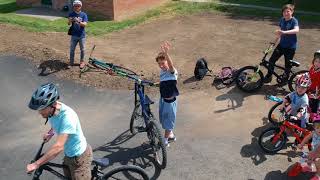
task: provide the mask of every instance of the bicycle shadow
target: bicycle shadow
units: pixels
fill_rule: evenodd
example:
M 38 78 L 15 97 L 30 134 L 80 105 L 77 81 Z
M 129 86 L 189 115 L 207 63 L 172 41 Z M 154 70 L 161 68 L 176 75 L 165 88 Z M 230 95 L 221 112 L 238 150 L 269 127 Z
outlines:
M 251 134 L 253 136 L 250 144 L 247 144 L 242 147 L 240 153 L 242 157 L 252 158 L 251 159 L 253 163 L 253 164 L 258 165 L 262 163 L 267 160 L 266 154 L 267 155 L 272 155 L 274 154 L 269 154 L 264 152 L 260 147 L 258 141 L 259 143 L 259 137 L 263 131 L 267 129 L 268 128 L 272 127 L 272 124 L 268 122 L 268 118 L 266 117 L 262 117 L 263 126 L 254 129 Z M 288 158 L 288 162 L 293 162 L 292 159 L 301 156 L 301 152 L 298 152 L 292 149 L 288 149 L 291 148 L 293 144 L 293 142 L 287 142 L 284 148 L 282 149 L 287 149 L 287 151 L 285 152 L 279 152 L 273 155 L 280 155 L 287 156 Z
M 135 136 L 131 134 L 129 130 L 126 130 L 110 142 L 109 142 L 94 149 L 93 148 L 93 152 L 102 151 L 100 152 L 106 153 L 108 154 L 104 156 L 104 158 L 108 158 L 110 162 L 110 166 L 111 166 L 116 163 L 121 163 L 119 164 L 124 165 L 131 164 L 136 165 L 144 169 L 154 169 L 152 176 L 150 175 L 149 170 L 147 171 L 150 177 L 150 179 L 157 179 L 160 175 L 162 170 L 158 167 L 153 155 L 153 152 L 150 144 L 145 143 L 140 146 L 137 146 L 132 148 L 124 147 L 120 147 L 126 142 L 130 140 L 130 139 Z
M 252 143 L 244 145 L 241 149 L 240 154 L 242 157 L 249 158 L 252 160 L 253 164 L 257 166 L 267 160 L 265 153 L 264 153 L 260 147 L 259 148 L 258 141 L 259 137 L 263 130 L 271 126 L 268 124 L 264 124 L 264 125 L 253 130 L 251 133 L 252 137 L 251 142 Z M 263 122 L 265 122 L 265 119 L 267 118 L 262 118 Z
M 58 72 L 62 70 L 66 70 L 68 66 L 68 64 L 64 62 L 63 62 L 60 60 L 48 60 L 43 62 L 37 67 L 42 71 L 37 75 L 42 76 L 47 76 L 54 73 Z
M 248 97 L 252 95 L 275 95 L 273 96 L 281 95 L 285 95 L 289 93 L 286 89 L 277 85 L 265 85 L 257 92 L 251 93 L 247 93 L 243 92 L 235 86 L 234 87 L 231 83 L 230 87 L 233 86 L 233 87 L 223 94 L 220 95 L 215 98 L 216 101 L 223 101 L 227 100 L 228 102 L 228 107 L 224 109 L 216 110 L 215 113 L 222 113 L 230 110 L 234 110 L 242 106 L 244 101 L 246 97 Z

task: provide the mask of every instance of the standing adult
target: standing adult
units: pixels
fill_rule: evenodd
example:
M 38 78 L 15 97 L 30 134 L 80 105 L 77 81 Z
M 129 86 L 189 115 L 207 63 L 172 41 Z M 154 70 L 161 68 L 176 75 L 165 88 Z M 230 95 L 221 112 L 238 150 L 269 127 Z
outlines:
M 69 68 L 74 65 L 75 48 L 79 42 L 80 50 L 80 68 L 83 68 L 85 65 L 84 59 L 85 55 L 85 42 L 86 38 L 85 27 L 87 26 L 88 20 L 87 14 L 81 11 L 82 6 L 82 2 L 78 0 L 73 1 L 73 12 L 70 13 L 68 17 L 68 25 L 71 25 L 71 30 L 70 51 L 70 61 L 68 67 Z

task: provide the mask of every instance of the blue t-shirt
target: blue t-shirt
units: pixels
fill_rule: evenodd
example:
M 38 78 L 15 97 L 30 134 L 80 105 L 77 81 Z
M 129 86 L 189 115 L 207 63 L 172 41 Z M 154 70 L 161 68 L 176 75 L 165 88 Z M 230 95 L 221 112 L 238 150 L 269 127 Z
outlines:
M 72 36 L 75 36 L 83 38 L 85 37 L 85 28 L 80 26 L 80 24 L 75 22 L 72 22 Z M 88 22 L 88 18 L 86 13 L 82 12 L 79 13 L 79 14 L 73 11 L 73 12 L 69 14 L 69 17 L 76 18 L 80 18 L 78 19 L 82 22 Z
M 68 138 L 64 146 L 64 152 L 67 157 L 70 157 L 79 156 L 85 151 L 87 146 L 87 142 L 83 134 L 78 116 L 77 115 L 74 110 L 73 110 L 65 104 L 61 103 L 61 108 L 59 114 L 49 118 L 49 122 L 55 133 L 59 135 L 64 134 L 68 134 Z
M 292 92 L 286 96 L 288 96 L 291 102 L 290 104 L 291 106 L 291 114 L 295 116 L 296 115 L 297 115 L 300 109 L 303 108 L 304 112 L 303 116 L 305 116 L 307 114 L 307 110 L 309 103 L 308 95 L 305 93 L 304 95 L 300 96 L 298 95 L 296 91 Z
M 297 47 L 297 35 L 295 34 L 285 34 L 287 35 L 282 35 L 280 41 L 279 45 L 283 48 L 287 48 L 296 49 Z M 281 28 L 281 30 L 285 31 L 294 29 L 294 27 L 299 26 L 298 24 L 298 20 L 296 18 L 292 17 L 291 19 L 287 21 L 283 18 L 282 17 L 279 23 L 279 27 Z

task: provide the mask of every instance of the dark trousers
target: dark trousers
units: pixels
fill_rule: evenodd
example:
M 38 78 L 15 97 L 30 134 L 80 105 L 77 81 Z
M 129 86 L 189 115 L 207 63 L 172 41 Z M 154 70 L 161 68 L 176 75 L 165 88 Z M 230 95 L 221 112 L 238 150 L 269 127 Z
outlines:
M 274 66 L 281 56 L 284 55 L 285 61 L 285 74 L 287 75 L 287 79 L 289 77 L 289 73 L 291 68 L 290 60 L 292 60 L 295 54 L 295 50 L 297 49 L 287 48 L 283 48 L 278 45 L 274 51 L 272 55 L 269 60 L 270 64 L 269 65 L 269 69 L 267 74 L 266 77 L 271 77 L 274 71 Z

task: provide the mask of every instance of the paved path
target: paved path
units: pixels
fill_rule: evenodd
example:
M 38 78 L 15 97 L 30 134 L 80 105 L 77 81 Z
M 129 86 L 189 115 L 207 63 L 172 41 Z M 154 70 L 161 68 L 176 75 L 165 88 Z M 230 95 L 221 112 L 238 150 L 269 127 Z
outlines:
M 37 112 L 28 109 L 27 104 L 33 91 L 39 84 L 51 81 L 58 84 L 61 94 L 61 100 L 76 110 L 80 118 L 83 129 L 89 143 L 95 148 L 94 157 L 109 157 L 114 167 L 123 164 L 135 164 L 144 168 L 153 179 L 177 179 L 186 180 L 193 179 L 200 180 L 205 179 L 223 180 L 232 179 L 243 180 L 254 179 L 277 180 L 287 179 L 284 172 L 290 163 L 287 159 L 293 159 L 296 155 L 289 148 L 276 155 L 265 155 L 259 148 L 257 144 L 257 138 L 264 127 L 263 123 L 266 112 L 271 105 L 266 101 L 261 101 L 261 106 L 256 107 L 253 102 L 264 98 L 257 95 L 249 96 L 244 96 L 235 89 L 231 89 L 228 93 L 213 97 L 208 93 L 194 93 L 182 94 L 179 98 L 179 107 L 176 134 L 179 140 L 168 148 L 168 164 L 166 169 L 161 171 L 155 167 L 147 145 L 143 145 L 146 140 L 146 134 L 140 134 L 133 136 L 128 132 L 129 120 L 133 107 L 132 91 L 125 91 L 97 90 L 67 81 L 58 80 L 52 75 L 44 77 L 38 76 L 39 71 L 31 64 L 21 58 L 5 56 L 0 56 L 0 143 L 0 173 L 1 179 L 19 180 L 24 179 L 32 179 L 25 174 L 25 166 L 34 156 L 41 140 L 41 135 L 45 129 L 44 121 Z M 224 109 L 229 99 L 242 99 L 243 105 L 234 109 Z M 45 172 L 42 179 L 57 179 Z M 61 157 L 54 161 L 61 162 Z M 150 97 L 156 101 L 158 97 Z M 156 113 L 157 105 L 153 107 Z
M 53 21 L 54 20 L 61 19 L 59 18 L 67 17 L 67 12 L 57 11 L 54 10 L 50 8 L 38 7 L 33 7 L 35 8 L 22 9 L 15 12 L 17 15 L 26 16 L 34 17 L 44 19 Z

